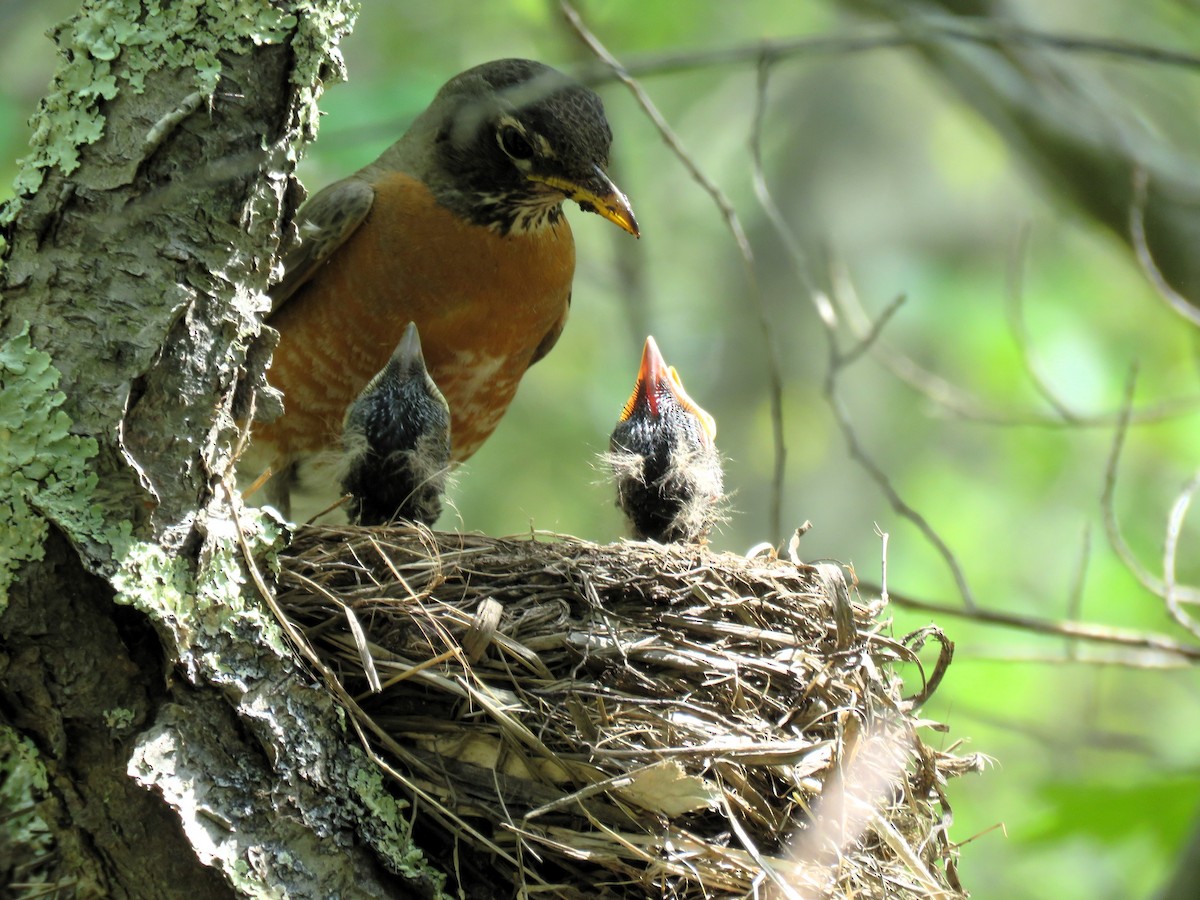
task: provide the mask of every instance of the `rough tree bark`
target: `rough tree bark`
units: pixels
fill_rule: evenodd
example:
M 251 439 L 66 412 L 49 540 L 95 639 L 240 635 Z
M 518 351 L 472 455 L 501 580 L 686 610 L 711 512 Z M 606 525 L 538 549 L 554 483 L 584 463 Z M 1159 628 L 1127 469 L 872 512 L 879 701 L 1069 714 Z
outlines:
M 39 808 L 58 842 L 62 872 L 76 877 L 79 896 L 197 897 L 289 892 L 296 896 L 390 896 L 434 893 L 441 882 L 409 842 L 402 811 L 346 730 L 338 709 L 297 665 L 275 622 L 252 595 L 238 548 L 238 530 L 262 548 L 279 530 L 254 512 L 233 512 L 224 489 L 236 441 L 234 388 L 258 366 L 253 349 L 272 260 L 297 199 L 292 178 L 296 146 L 314 134 L 318 86 L 341 72 L 336 43 L 352 22 L 349 0 L 86 0 L 80 13 L 54 32 L 61 64 L 35 118 L 33 146 L 20 175 L 19 195 L 3 213 L 7 244 L 0 293 L 0 741 L 30 741 L 48 784 Z

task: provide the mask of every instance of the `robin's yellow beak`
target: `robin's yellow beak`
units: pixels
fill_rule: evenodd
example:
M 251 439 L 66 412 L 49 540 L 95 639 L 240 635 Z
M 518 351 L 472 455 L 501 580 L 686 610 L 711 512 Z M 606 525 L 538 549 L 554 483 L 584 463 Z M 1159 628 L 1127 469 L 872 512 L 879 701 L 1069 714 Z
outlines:
M 639 229 L 629 201 L 599 166 L 595 166 L 592 176 L 584 184 L 558 175 L 528 174 L 528 178 L 545 184 L 558 190 L 577 203 L 584 211 L 597 213 L 635 237 L 640 237 Z

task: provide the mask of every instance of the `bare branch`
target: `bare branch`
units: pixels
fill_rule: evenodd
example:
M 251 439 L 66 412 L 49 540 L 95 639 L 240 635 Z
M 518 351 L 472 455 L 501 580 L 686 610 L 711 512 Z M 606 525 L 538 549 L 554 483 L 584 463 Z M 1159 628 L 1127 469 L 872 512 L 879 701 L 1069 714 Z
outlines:
M 1068 597 L 1067 616 L 1070 621 L 1079 619 L 1087 570 L 1091 554 L 1091 528 L 1088 524 L 1083 528 L 1080 552 L 1075 571 L 1071 581 Z M 1067 642 L 1067 655 L 1074 658 L 1076 654 L 1076 641 L 1073 639 Z
M 1119 668 L 1146 671 L 1163 671 L 1194 670 L 1196 662 L 1162 654 L 1158 652 L 1134 649 L 1124 652 L 1098 652 L 1092 647 L 1086 655 L 1079 654 L 1080 638 L 1071 637 L 1066 640 L 1066 653 L 1010 652 L 977 652 L 969 654 L 972 660 L 978 662 L 1006 663 L 1016 665 L 1041 665 L 1055 667 L 1077 666 L 1082 665 L 1095 668 Z
M 1200 305 L 1200 259 L 1194 247 L 1197 222 L 1195 161 L 1186 151 L 1175 151 L 1147 124 L 1140 106 L 1066 50 L 1087 49 L 1119 54 L 1125 59 L 1165 59 L 1164 54 L 1135 51 L 1119 42 L 1098 43 L 1063 37 L 1054 38 L 989 19 L 975 19 L 955 0 L 928 0 L 920 4 L 843 0 L 844 4 L 881 18 L 913 36 L 913 55 L 922 58 L 939 80 L 990 123 L 1012 152 L 1041 181 L 1041 186 L 1130 244 L 1129 211 L 1133 203 L 1131 177 L 1139 166 L 1151 173 L 1145 212 L 1147 238 L 1163 276 L 1181 295 Z M 1173 60 L 1192 70 L 1198 68 L 1193 60 L 1171 54 Z M 984 4 L 980 11 L 997 10 L 1008 4 Z
M 1175 567 L 1178 542 L 1192 500 L 1200 486 L 1200 472 L 1197 472 L 1181 491 L 1172 507 L 1169 517 L 1164 544 L 1163 570 L 1164 574 L 1164 591 L 1163 598 L 1168 611 L 1178 624 L 1200 640 L 1200 624 L 1180 606 L 1180 596 L 1175 574 Z
M 1005 307 L 1013 340 L 1018 349 L 1024 370 L 1031 384 L 1062 420 L 1075 424 L 1079 421 L 1079 416 L 1060 398 L 1043 377 L 1036 363 L 1031 338 L 1027 329 L 1024 315 L 1023 290 L 1025 263 L 1027 258 L 1029 229 L 1025 227 L 1020 230 L 1011 255 L 1006 275 Z
M 1072 52 L 1101 55 L 1128 62 L 1161 64 L 1196 70 L 1200 70 L 1200 55 L 1125 40 L 1056 33 L 1030 29 L 992 20 L 964 27 L 944 25 L 929 27 L 931 36 L 966 42 L 977 43 L 1002 49 L 1007 45 L 1033 46 Z
M 1141 269 L 1156 291 L 1170 309 L 1193 325 L 1200 325 L 1200 311 L 1186 298 L 1170 286 L 1157 265 L 1147 241 L 1145 226 L 1145 212 L 1149 179 L 1148 171 L 1140 166 L 1133 170 L 1133 194 L 1129 212 L 1130 241 Z
M 1146 590 L 1161 598 L 1166 598 L 1167 587 L 1160 579 L 1145 568 L 1124 539 L 1116 516 L 1114 499 L 1120 458 L 1129 427 L 1129 414 L 1132 404 L 1137 372 L 1136 366 L 1131 369 L 1126 386 L 1122 414 L 1114 434 L 1113 444 L 1105 469 L 1104 487 L 1101 498 L 1102 515 L 1108 542 L 1125 567 L 1142 585 Z M 1175 597 L 1190 603 L 1200 602 L 1200 593 L 1192 589 L 1185 589 L 1175 586 L 1174 591 Z
M 1018 27 L 992 21 L 965 27 L 944 24 L 899 30 L 891 28 L 864 29 L 862 33 L 787 38 L 727 47 L 639 56 L 627 62 L 625 71 L 635 77 L 663 75 L 714 67 L 778 62 L 790 58 L 829 55 L 843 56 L 855 53 L 901 48 L 937 40 L 980 44 L 999 48 L 1015 45 L 1034 46 L 1076 53 L 1106 56 L 1121 61 L 1156 64 L 1200 71 L 1200 55 L 1129 41 L 1057 33 Z M 619 77 L 609 67 L 595 67 L 584 72 L 582 76 L 592 84 Z
M 884 329 L 907 299 L 906 295 L 900 293 L 883 310 L 878 317 L 867 326 L 861 334 L 856 335 L 859 342 L 842 356 L 841 362 L 842 366 L 849 366 L 876 347 L 880 340 Z
M 1111 644 L 1157 652 L 1191 662 L 1200 661 L 1200 646 L 1183 643 L 1163 635 L 1089 623 L 1052 620 L 976 607 L 972 609 L 924 600 L 889 590 L 890 601 L 899 606 L 946 616 L 950 616 L 1042 634 L 1080 639 L 1103 644 Z M 862 582 L 860 588 L 870 592 L 878 592 L 880 586 L 870 582 Z
M 766 115 L 769 68 L 767 60 L 763 56 L 759 64 L 752 129 L 749 143 L 752 163 L 752 179 L 756 197 L 774 230 L 785 248 L 799 283 L 809 298 L 827 328 L 835 328 L 837 324 L 836 313 L 827 295 L 815 286 L 807 257 L 795 235 L 787 223 L 768 186 L 762 159 L 761 138 Z
M 823 386 L 822 394 L 830 408 L 847 444 L 850 455 L 868 474 L 884 494 L 892 508 L 901 516 L 914 524 L 945 561 L 967 609 L 974 609 L 976 605 L 973 595 L 962 568 L 953 552 L 929 522 L 914 508 L 904 501 L 886 474 L 863 447 L 847 410 L 837 394 L 837 383 L 840 372 L 864 353 L 882 332 L 882 325 L 869 330 L 867 337 L 845 353 L 838 348 L 835 333 L 828 331 L 830 346 L 830 360 Z M 892 302 L 880 317 L 881 322 L 888 320 L 905 300 L 902 294 Z
M 873 357 L 898 379 L 908 385 L 946 413 L 962 420 L 990 426 L 1007 427 L 1023 426 L 1055 429 L 1074 428 L 1112 428 L 1126 412 L 1122 409 L 1083 414 L 1074 411 L 1071 419 L 1031 410 L 1003 410 L 993 407 L 986 401 L 930 371 L 883 340 L 867 339 L 878 325 L 863 309 L 848 273 L 840 265 L 833 268 L 836 303 L 853 334 L 870 349 Z M 1129 411 L 1130 423 L 1140 425 L 1168 421 L 1193 412 L 1200 406 L 1200 394 L 1169 399 Z

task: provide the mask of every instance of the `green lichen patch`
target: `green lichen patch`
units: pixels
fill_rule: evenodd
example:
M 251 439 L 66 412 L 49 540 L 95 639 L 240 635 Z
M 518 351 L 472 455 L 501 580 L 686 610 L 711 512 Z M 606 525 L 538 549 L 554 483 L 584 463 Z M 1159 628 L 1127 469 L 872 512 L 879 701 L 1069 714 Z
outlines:
M 111 582 L 116 592 L 116 601 L 130 605 L 150 615 L 156 621 L 173 627 L 179 644 L 186 647 L 191 641 L 181 629 L 180 623 L 188 607 L 193 603 L 194 583 L 187 561 L 178 555 L 172 555 L 159 545 L 149 542 L 139 541 L 131 544 L 117 560 Z
M 396 797 L 387 789 L 380 769 L 358 748 L 351 748 L 353 763 L 346 782 L 369 814 L 361 819 L 372 833 L 374 846 L 388 861 L 395 871 L 411 879 L 429 879 L 441 893 L 445 886 L 445 875 L 431 866 L 420 847 L 412 843 L 407 816 L 403 815 L 408 802 Z
M 81 149 L 102 137 L 105 127 L 104 104 L 124 88 L 143 93 L 147 73 L 161 69 L 193 72 L 193 87 L 207 98 L 215 92 L 221 79 L 221 52 L 248 52 L 257 46 L 282 43 L 295 37 L 298 53 L 293 82 L 299 86 L 319 83 L 318 70 L 330 71 L 327 61 L 333 59 L 332 75 L 340 72 L 340 58 L 332 48 L 353 23 L 354 7 L 349 1 L 330 8 L 316 8 L 308 1 L 274 5 L 266 0 L 87 0 L 79 13 L 50 32 L 61 56 L 49 90 L 31 119 L 32 134 L 29 154 L 20 160 L 14 188 L 18 197 L 34 193 L 41 184 L 47 171 L 56 167 L 68 175 L 79 167 Z M 302 118 L 309 132 L 316 126 L 315 93 L 304 99 Z M 20 204 L 9 203 L 0 213 L 0 224 L 13 220 Z
M 97 480 L 88 463 L 99 452 L 95 439 L 71 434 L 71 418 L 61 409 L 66 396 L 57 389 L 61 373 L 52 365 L 49 354 L 32 347 L 27 324 L 21 331 L 0 346 L 0 612 L 7 606 L 8 587 L 21 563 L 41 559 L 48 526 L 43 514 L 48 504 L 74 512 L 81 531 L 99 535 L 103 530 L 99 510 L 88 503 Z
M 134 710 L 121 707 L 114 707 L 101 712 L 105 723 L 118 737 L 128 732 L 138 719 L 138 713 Z
M 116 560 L 111 582 L 116 591 L 116 601 L 140 609 L 172 637 L 175 653 L 190 670 L 202 672 L 213 681 L 237 673 L 244 659 L 229 657 L 229 646 L 266 645 L 281 659 L 291 654 L 278 624 L 259 604 L 248 601 L 247 577 L 233 524 L 225 520 L 205 520 L 208 536 L 196 572 L 189 560 L 149 541 L 131 542 Z M 251 546 L 265 545 L 279 536 L 275 531 L 252 522 L 242 527 Z

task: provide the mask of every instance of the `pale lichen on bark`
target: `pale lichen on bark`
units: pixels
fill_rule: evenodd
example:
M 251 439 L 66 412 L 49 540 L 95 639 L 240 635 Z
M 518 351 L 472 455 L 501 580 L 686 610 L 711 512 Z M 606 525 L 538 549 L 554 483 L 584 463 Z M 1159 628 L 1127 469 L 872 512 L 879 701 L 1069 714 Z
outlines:
M 343 713 L 326 690 L 297 680 L 290 651 L 275 620 L 243 593 L 245 574 L 235 544 L 232 521 L 208 521 L 209 540 L 199 581 L 155 547 L 140 545 L 115 581 L 120 600 L 145 610 L 171 629 L 180 660 L 194 681 L 215 686 L 236 700 L 237 726 L 226 705 L 208 699 L 164 706 L 151 729 L 138 736 L 128 774 L 157 792 L 176 810 L 191 841 L 205 863 L 221 869 L 234 887 L 253 894 L 256 883 L 303 894 L 319 883 L 323 894 L 389 895 L 363 854 L 351 852 L 359 839 L 369 844 L 393 872 L 430 885 L 430 894 L 441 884 L 441 876 L 426 867 L 409 837 L 401 805 L 386 791 L 379 770 L 347 739 Z M 239 525 L 257 555 L 282 537 L 270 517 L 245 509 Z M 276 760 L 273 768 L 222 747 L 238 745 L 240 729 L 248 729 Z
M 48 525 L 38 510 L 52 504 L 63 504 L 85 521 L 77 521 L 78 530 L 102 530 L 104 524 L 85 501 L 96 482 L 88 462 L 98 453 L 95 439 L 70 434 L 70 419 L 61 408 L 66 396 L 58 389 L 60 374 L 51 364 L 49 355 L 32 347 L 27 329 L 20 330 L 0 347 L 0 433 L 6 437 L 0 444 L 0 482 L 8 487 L 0 496 L 0 615 L 7 605 L 9 584 L 22 561 L 40 559 Z M 120 529 L 108 539 L 114 543 L 121 537 Z
M 79 167 L 80 147 L 98 141 L 107 129 L 102 104 L 124 88 L 141 95 L 146 89 L 146 73 L 168 67 L 188 74 L 197 93 L 209 98 L 218 87 L 222 72 L 220 56 L 243 38 L 252 46 L 290 42 L 298 51 L 294 84 L 310 87 L 310 96 L 300 99 L 310 136 L 315 129 L 314 94 L 310 62 L 323 67 L 330 58 L 339 72 L 342 64 L 327 39 L 348 28 L 352 14 L 348 4 L 326 5 L 323 11 L 308 3 L 295 3 L 286 8 L 254 0 L 161 2 L 157 0 L 92 0 L 79 13 L 56 28 L 52 36 L 62 51 L 60 65 L 32 120 L 31 154 L 23 158 L 14 186 L 18 197 L 38 189 L 47 170 L 56 168 L 69 175 Z M 298 13 L 304 13 L 310 37 L 296 42 L 292 33 L 299 27 Z M 4 214 L 7 221 L 16 213 L 10 207 Z

